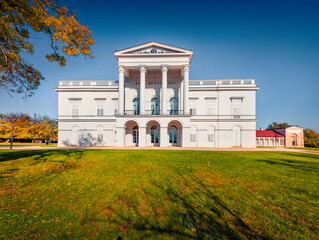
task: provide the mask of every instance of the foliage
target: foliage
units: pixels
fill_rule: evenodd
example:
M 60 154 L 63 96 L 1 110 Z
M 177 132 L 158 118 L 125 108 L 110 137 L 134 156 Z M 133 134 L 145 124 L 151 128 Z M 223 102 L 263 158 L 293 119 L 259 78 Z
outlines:
M 319 221 L 318 217 L 319 201 L 318 183 L 319 179 L 319 156 L 310 154 L 279 152 L 220 152 L 188 151 L 124 150 L 56 150 L 0 151 L 0 238 L 7 239 L 319 239 Z
M 16 139 L 29 139 L 29 130 L 31 122 L 31 119 L 29 115 L 21 113 L 13 113 L 9 114 L 0 114 L 0 138 L 8 139 L 11 138 L 12 126 L 13 123 L 14 125 L 13 137 Z
M 38 139 L 49 140 L 57 137 L 57 125 L 56 121 L 46 116 L 41 117 L 37 117 L 31 118 L 29 115 L 21 113 L 17 113 L 15 114 L 0 114 L 0 138 L 7 139 L 11 138 L 12 119 L 15 119 L 14 124 L 14 131 L 13 133 L 14 139 L 27 139 L 31 140 Z
M 319 133 L 318 133 L 315 131 L 311 129 L 304 129 L 304 143 L 305 147 L 310 147 L 319 148 Z
M 267 129 L 271 129 L 286 128 L 292 126 L 290 125 L 289 124 L 285 122 L 281 123 L 274 122 L 271 124 L 269 124 Z
M 80 54 L 86 55 L 92 57 L 91 46 L 95 43 L 92 37 L 92 33 L 87 26 L 80 25 L 76 18 L 75 13 L 70 12 L 66 7 L 60 6 L 53 0 L 0 0 L 0 87 L 5 89 L 9 92 L 14 92 L 32 95 L 39 85 L 40 81 L 44 79 L 41 73 L 25 60 L 25 54 L 34 54 L 34 49 L 32 44 L 29 40 L 32 34 L 44 33 L 50 37 L 52 53 L 45 55 L 49 61 L 56 61 L 62 66 L 66 64 L 65 55 L 76 56 Z M 62 54 L 60 49 L 62 47 Z

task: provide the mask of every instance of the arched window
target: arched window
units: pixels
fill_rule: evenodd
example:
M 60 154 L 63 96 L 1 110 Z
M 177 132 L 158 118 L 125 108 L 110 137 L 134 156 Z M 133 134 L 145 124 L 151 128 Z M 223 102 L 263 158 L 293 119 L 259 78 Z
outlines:
M 177 127 L 173 125 L 169 127 L 169 143 L 173 144 L 173 145 L 177 144 Z
M 138 98 L 134 98 L 133 101 L 133 114 L 135 115 L 139 115 L 140 113 L 140 99 Z
M 139 132 L 138 127 L 137 125 L 132 128 L 133 143 L 136 145 L 138 145 L 139 139 Z
M 237 126 L 233 128 L 233 145 L 236 146 L 241 146 L 241 131 L 240 127 Z
M 150 114 L 155 115 L 159 115 L 160 113 L 160 104 L 159 99 L 155 98 L 154 97 L 151 101 L 151 109 L 152 113 Z
M 170 115 L 178 115 L 178 100 L 175 98 L 171 98 L 170 101 Z
M 151 143 L 156 144 L 160 143 L 159 142 L 159 127 L 155 125 L 151 127 Z

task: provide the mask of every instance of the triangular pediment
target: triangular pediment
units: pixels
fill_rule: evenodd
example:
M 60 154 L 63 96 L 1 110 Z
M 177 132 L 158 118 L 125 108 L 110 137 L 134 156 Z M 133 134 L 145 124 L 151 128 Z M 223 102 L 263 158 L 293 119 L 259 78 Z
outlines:
M 114 53 L 116 56 L 125 55 L 153 55 L 174 54 L 181 54 L 192 55 L 193 51 L 172 46 L 156 42 L 151 42 L 143 44 L 137 46 L 121 50 Z

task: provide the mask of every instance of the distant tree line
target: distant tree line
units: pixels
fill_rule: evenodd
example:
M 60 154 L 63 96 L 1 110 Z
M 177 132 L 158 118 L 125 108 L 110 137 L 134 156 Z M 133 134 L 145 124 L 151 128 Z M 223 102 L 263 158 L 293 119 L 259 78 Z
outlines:
M 34 115 L 32 118 L 30 115 L 23 113 L 13 113 L 9 114 L 0 114 L 0 139 L 5 140 L 12 138 L 17 141 L 28 141 L 33 142 L 36 140 L 46 140 L 46 141 L 50 140 L 57 139 L 57 134 L 58 130 L 57 126 L 57 122 L 53 119 L 47 116 L 38 116 Z
M 307 147 L 314 147 L 319 148 L 319 133 L 311 129 L 304 129 L 304 146 Z M 272 122 L 274 123 L 269 124 L 267 129 L 276 129 L 289 127 L 292 125 L 290 125 L 286 122 L 280 123 L 276 122 Z

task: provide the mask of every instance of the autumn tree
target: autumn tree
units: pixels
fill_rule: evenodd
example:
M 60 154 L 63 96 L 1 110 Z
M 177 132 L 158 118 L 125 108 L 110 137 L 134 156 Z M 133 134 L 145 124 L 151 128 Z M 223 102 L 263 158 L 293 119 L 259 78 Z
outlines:
M 307 147 L 315 147 L 319 148 L 319 133 L 318 133 L 315 131 L 311 129 L 304 129 L 304 145 Z
M 27 139 L 30 137 L 29 133 L 30 123 L 30 119 L 31 119 L 29 115 L 20 113 L 12 113 L 10 114 L 0 114 L 0 137 L 2 138 L 9 139 L 10 137 L 11 141 L 10 148 L 12 149 L 13 138 L 14 139 Z
M 49 140 L 53 139 L 57 134 L 57 122 L 54 120 L 46 116 L 42 116 L 44 117 L 35 117 L 32 121 L 30 129 L 30 135 L 31 139 L 39 139 L 48 141 Z
M 68 8 L 58 5 L 57 1 L 53 0 L 0 0 L 0 88 L 6 89 L 10 93 L 22 93 L 28 96 L 32 95 L 44 78 L 41 73 L 25 60 L 25 54 L 34 54 L 34 49 L 33 45 L 30 41 L 30 36 L 42 33 L 46 34 L 50 40 L 50 46 L 53 51 L 45 56 L 50 61 L 56 61 L 63 67 L 66 63 L 65 55 L 76 56 L 82 54 L 93 58 L 91 50 L 91 46 L 95 43 L 92 36 L 92 33 L 87 26 L 82 25 L 77 21 L 75 13 L 69 11 Z
M 290 127 L 290 125 L 286 122 L 280 123 L 274 122 L 271 124 L 269 124 L 267 129 L 274 129 L 283 128 Z

